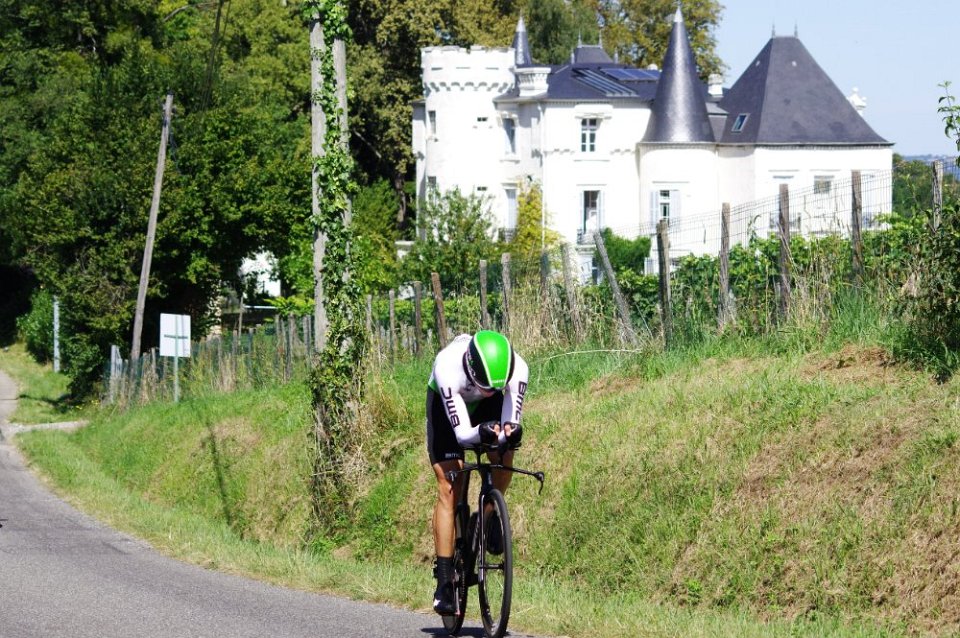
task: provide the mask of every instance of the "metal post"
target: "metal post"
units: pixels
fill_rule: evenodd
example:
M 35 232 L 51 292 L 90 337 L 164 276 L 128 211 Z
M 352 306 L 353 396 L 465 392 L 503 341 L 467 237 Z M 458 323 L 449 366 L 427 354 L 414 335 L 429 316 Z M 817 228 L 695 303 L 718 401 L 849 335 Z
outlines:
M 57 373 L 60 372 L 60 341 L 59 337 L 60 327 L 59 301 L 57 297 L 53 297 L 53 371 Z

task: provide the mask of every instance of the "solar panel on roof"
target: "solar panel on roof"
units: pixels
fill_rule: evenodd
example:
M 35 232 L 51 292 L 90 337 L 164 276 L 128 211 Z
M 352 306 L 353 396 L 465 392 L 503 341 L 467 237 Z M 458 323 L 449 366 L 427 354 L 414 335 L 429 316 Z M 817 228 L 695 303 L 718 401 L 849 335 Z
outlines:
M 618 96 L 635 96 L 636 94 L 633 90 L 618 83 L 596 71 L 588 69 L 581 69 L 574 72 L 574 77 L 580 81 L 604 93 L 605 96 L 613 97 Z
M 628 68 L 610 68 L 608 69 L 602 69 L 604 73 L 617 80 L 628 81 L 654 81 L 660 78 L 660 71 L 655 71 L 642 69 Z

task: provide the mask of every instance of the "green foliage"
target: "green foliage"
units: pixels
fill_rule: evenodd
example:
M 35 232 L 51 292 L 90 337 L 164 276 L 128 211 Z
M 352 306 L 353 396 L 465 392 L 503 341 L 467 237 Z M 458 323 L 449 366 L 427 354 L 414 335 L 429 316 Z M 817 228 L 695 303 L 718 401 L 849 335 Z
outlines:
M 672 18 L 678 8 L 675 0 L 597 0 L 598 11 L 604 27 L 603 42 L 605 49 L 617 54 L 621 62 L 641 67 L 651 64 L 662 65 L 673 24 Z M 683 16 L 701 78 L 705 80 L 712 73 L 719 72 L 723 65 L 716 52 L 715 27 L 719 22 L 722 6 L 717 0 L 688 0 L 682 4 Z
M 631 268 L 634 272 L 643 272 L 646 259 L 650 256 L 651 244 L 651 238 L 647 236 L 639 236 L 633 239 L 624 238 L 617 235 L 609 228 L 605 228 L 601 231 L 608 257 L 615 272 Z
M 945 81 L 941 86 L 944 90 L 944 95 L 938 99 L 939 104 L 938 111 L 943 118 L 945 135 L 955 142 L 958 152 L 960 152 L 960 105 L 957 104 L 956 99 L 951 93 L 951 82 Z M 957 161 L 958 166 L 960 166 L 960 156 L 958 156 Z
M 524 16 L 532 57 L 535 62 L 542 64 L 562 64 L 569 61 L 571 51 L 576 47 L 579 40 L 590 43 L 597 43 L 599 34 L 595 8 L 591 2 L 580 0 L 569 2 L 562 0 L 527 0 Z
M 292 315 L 300 317 L 313 314 L 314 308 L 314 299 L 298 296 L 282 297 L 268 298 L 266 302 L 277 309 L 277 314 L 284 317 Z
M 131 1 L 65 9 L 54 3 L 4 6 L 0 14 L 3 57 L 0 67 L 0 260 L 33 271 L 39 284 L 60 297 L 64 315 L 64 364 L 79 388 L 92 389 L 111 344 L 129 344 L 160 131 L 160 106 L 164 93 L 173 91 L 175 107 L 147 300 L 143 345 L 156 345 L 158 310 L 172 308 L 191 315 L 199 332 L 212 322 L 211 309 L 223 282 L 235 284 L 243 257 L 267 248 L 283 263 L 299 246 L 294 228 L 305 225 L 309 212 L 309 154 L 305 145 L 308 117 L 304 110 L 308 54 L 294 9 L 272 4 L 245 4 L 234 8 L 211 75 L 208 70 L 213 12 L 199 5 L 163 21 L 177 6 Z
M 24 343 L 27 350 L 38 363 L 45 363 L 53 360 L 53 299 L 49 292 L 39 288 L 30 297 L 30 311 L 16 320 L 20 338 Z
M 365 293 L 396 287 L 399 267 L 395 242 L 400 238 L 396 223 L 397 213 L 400 203 L 396 193 L 386 179 L 379 179 L 373 184 L 363 187 L 353 200 L 354 247 L 356 259 L 356 277 L 358 286 Z
M 898 154 L 894 154 L 893 187 L 893 195 L 892 199 L 893 211 L 903 216 L 908 217 L 928 209 L 932 206 L 932 200 L 933 172 L 930 163 L 919 160 L 912 160 L 908 161 Z M 942 187 L 944 201 L 953 200 L 960 198 L 960 183 L 952 173 L 946 172 L 944 176 Z
M 478 265 L 480 259 L 494 261 L 498 253 L 496 244 L 492 238 L 492 223 L 484 200 L 474 195 L 464 196 L 457 189 L 443 194 L 436 193 L 422 204 L 418 219 L 420 236 L 415 240 L 411 249 L 401 262 L 401 271 L 404 280 L 425 282 L 429 288 L 432 271 L 439 274 L 441 286 L 444 291 L 473 291 L 478 289 L 479 282 Z
M 558 246 L 562 238 L 561 234 L 549 227 L 551 219 L 549 212 L 543 209 L 541 188 L 539 184 L 524 185 L 518 195 L 518 206 L 516 232 L 507 247 L 518 273 L 524 273 L 530 276 L 539 276 L 540 261 L 542 250 L 551 250 Z
M 942 208 L 939 225 L 934 224 L 932 217 L 927 217 L 926 237 L 912 249 L 920 253 L 916 273 L 917 289 L 908 318 L 908 329 L 901 336 L 898 346 L 907 355 L 937 372 L 944 379 L 954 374 L 960 366 L 960 202 L 955 201 Z M 939 110 L 945 125 L 945 134 L 956 142 L 960 151 L 960 109 L 950 91 L 950 83 L 946 82 L 942 85 L 945 94 L 940 100 Z
M 903 347 L 945 377 L 953 374 L 960 365 L 960 206 L 952 205 L 943 209 L 940 224 L 922 245 L 919 272 L 919 293 L 913 305 L 913 313 L 910 319 L 912 330 L 909 340 Z

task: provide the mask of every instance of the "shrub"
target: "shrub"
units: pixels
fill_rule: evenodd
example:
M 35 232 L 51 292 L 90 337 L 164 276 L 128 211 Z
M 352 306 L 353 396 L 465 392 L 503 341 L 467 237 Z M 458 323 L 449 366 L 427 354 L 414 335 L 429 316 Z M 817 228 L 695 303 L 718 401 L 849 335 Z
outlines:
M 47 290 L 38 289 L 31 295 L 29 312 L 17 319 L 17 328 L 21 339 L 25 344 L 27 350 L 39 364 L 51 361 L 53 357 L 53 298 Z

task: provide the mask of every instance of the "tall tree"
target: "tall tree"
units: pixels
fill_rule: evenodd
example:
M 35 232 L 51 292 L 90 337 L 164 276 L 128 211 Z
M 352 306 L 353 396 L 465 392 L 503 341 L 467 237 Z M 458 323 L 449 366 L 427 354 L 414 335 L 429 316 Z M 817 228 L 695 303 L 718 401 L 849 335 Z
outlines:
M 598 12 L 602 29 L 603 44 L 606 50 L 617 56 L 622 63 L 643 67 L 652 64 L 661 65 L 665 56 L 674 16 L 678 6 L 676 0 L 597 0 Z M 682 5 L 682 13 L 702 79 L 721 70 L 723 64 L 716 52 L 716 43 L 714 31 L 721 17 L 722 7 L 718 0 L 686 0 Z

